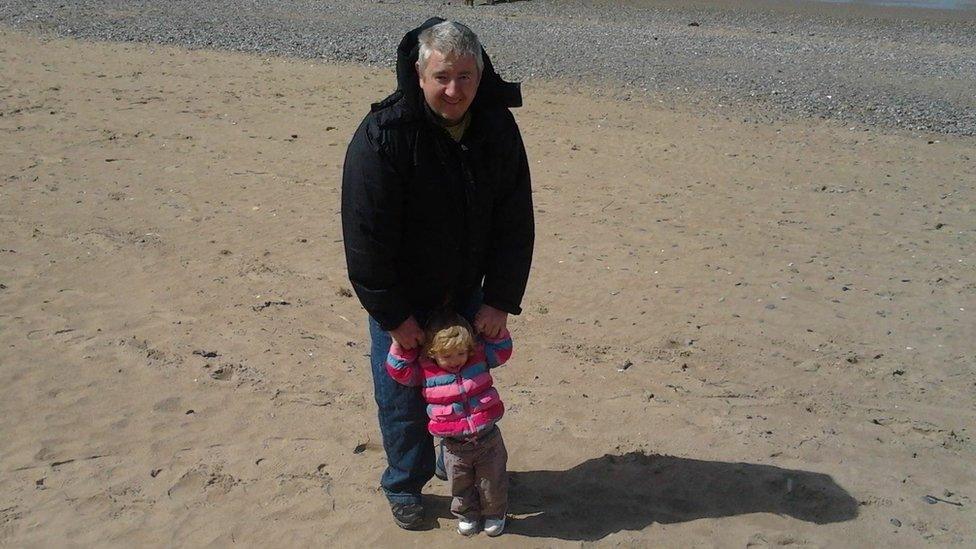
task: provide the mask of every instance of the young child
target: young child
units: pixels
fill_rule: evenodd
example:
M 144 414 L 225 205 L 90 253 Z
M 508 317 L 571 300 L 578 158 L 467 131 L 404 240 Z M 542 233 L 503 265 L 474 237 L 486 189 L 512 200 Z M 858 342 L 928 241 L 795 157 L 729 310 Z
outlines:
M 445 466 L 453 498 L 451 510 L 458 518 L 458 532 L 463 535 L 475 535 L 484 518 L 484 532 L 490 536 L 499 536 L 504 529 L 507 506 L 508 478 L 506 468 L 507 454 L 500 431 L 495 424 L 502 416 L 505 409 L 488 370 L 506 362 L 512 353 L 511 337 L 506 329 L 497 339 L 475 338 L 472 328 L 464 318 L 452 312 L 435 315 L 426 327 L 426 344 L 421 348 L 406 350 L 393 341 L 386 364 L 388 372 L 397 382 L 410 386 L 420 386 L 427 404 L 428 428 L 431 434 L 443 439 Z

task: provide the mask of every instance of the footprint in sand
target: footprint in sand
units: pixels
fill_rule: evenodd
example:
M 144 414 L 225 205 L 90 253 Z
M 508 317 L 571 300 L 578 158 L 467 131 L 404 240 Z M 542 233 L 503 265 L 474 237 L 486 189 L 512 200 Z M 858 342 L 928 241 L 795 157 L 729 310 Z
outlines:
M 210 373 L 210 377 L 216 380 L 222 381 L 226 381 L 232 379 L 235 371 L 235 366 L 231 364 L 222 364 L 217 368 Z
M 153 410 L 157 412 L 175 412 L 181 409 L 180 402 L 181 401 L 180 397 L 169 397 L 159 401 L 153 406 Z

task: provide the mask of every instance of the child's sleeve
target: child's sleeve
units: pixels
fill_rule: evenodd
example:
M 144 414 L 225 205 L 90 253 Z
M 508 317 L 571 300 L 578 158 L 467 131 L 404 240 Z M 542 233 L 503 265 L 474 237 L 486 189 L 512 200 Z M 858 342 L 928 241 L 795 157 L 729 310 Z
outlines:
M 511 356 L 513 348 L 511 335 L 506 327 L 497 338 L 482 337 L 484 344 L 484 349 L 488 367 L 493 368 L 505 364 Z
M 408 386 L 419 386 L 421 383 L 421 372 L 418 361 L 419 353 L 419 348 L 409 349 L 403 349 L 395 340 L 391 345 L 386 362 L 386 368 L 389 375 L 396 381 L 401 384 Z

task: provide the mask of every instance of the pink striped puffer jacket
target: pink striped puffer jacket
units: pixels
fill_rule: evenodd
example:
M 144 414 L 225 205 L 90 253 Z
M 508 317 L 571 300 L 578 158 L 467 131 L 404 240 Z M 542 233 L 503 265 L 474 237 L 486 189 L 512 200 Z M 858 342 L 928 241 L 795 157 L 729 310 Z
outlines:
M 468 438 L 490 429 L 504 414 L 504 406 L 493 383 L 489 369 L 504 364 L 512 354 L 512 340 L 507 328 L 498 339 L 480 338 L 466 364 L 455 374 L 440 368 L 432 358 L 420 355 L 420 348 L 405 350 L 394 341 L 388 355 L 386 365 L 389 375 L 399 383 L 409 386 L 421 386 L 423 396 L 428 404 L 427 411 L 429 418 L 428 429 L 434 436 L 456 438 Z

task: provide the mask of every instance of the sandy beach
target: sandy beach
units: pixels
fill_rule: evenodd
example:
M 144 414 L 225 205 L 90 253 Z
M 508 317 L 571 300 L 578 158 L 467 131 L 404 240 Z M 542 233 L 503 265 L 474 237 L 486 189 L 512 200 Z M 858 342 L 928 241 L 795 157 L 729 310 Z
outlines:
M 455 532 L 445 482 L 429 484 L 430 526 L 410 533 L 394 526 L 377 480 L 385 463 L 369 378 L 365 316 L 346 279 L 339 220 L 340 173 L 346 144 L 369 105 L 394 88 L 393 74 L 385 70 L 304 60 L 136 44 L 91 43 L 0 29 L 0 384 L 0 545 L 15 547 L 114 546 L 425 546 L 454 544 L 529 547 L 972 546 L 976 540 L 976 341 L 976 247 L 976 139 L 800 118 L 766 122 L 647 98 L 615 99 L 595 89 L 537 80 L 523 86 L 526 106 L 516 111 L 533 169 L 538 244 L 523 314 L 511 320 L 516 354 L 495 379 L 509 408 L 503 422 L 512 481 L 510 524 L 502 538 L 462 540 Z

